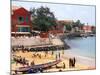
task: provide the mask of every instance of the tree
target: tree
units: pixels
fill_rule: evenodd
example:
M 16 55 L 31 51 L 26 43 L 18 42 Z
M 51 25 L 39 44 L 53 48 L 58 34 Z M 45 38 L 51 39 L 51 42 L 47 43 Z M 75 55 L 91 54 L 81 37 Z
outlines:
M 51 29 L 52 29 L 52 27 L 56 25 L 56 19 L 53 13 L 53 11 L 52 13 L 48 7 L 45 7 L 41 6 L 41 7 L 36 9 L 34 8 L 30 10 L 30 12 L 32 16 L 32 19 L 33 29 L 34 27 L 38 30 L 43 31 L 47 31 Z
M 84 23 L 83 25 L 80 20 L 77 20 L 77 21 L 73 23 L 73 27 L 79 27 L 79 28 L 83 27 Z
M 72 28 L 71 25 L 67 25 L 69 24 L 65 25 L 66 26 L 66 30 L 71 31 Z
M 93 34 L 96 34 L 96 30 L 95 26 L 92 26 L 91 29 Z

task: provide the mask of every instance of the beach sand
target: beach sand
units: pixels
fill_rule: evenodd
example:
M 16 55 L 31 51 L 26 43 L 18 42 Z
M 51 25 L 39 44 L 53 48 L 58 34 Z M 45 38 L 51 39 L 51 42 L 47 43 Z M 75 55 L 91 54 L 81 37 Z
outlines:
M 17 52 L 15 52 L 14 55 L 24 57 L 29 61 L 29 65 L 33 60 L 35 64 L 35 65 L 40 64 L 42 64 L 54 61 L 56 60 L 56 58 L 55 54 L 52 55 L 51 51 L 47 52 L 49 53 L 47 54 L 44 52 L 24 52 L 24 53 L 21 51 Z M 78 64 L 76 60 L 76 63 L 75 68 L 69 68 L 69 58 L 70 58 L 67 54 L 67 58 L 64 54 L 61 54 L 64 52 L 60 51 L 61 55 L 61 60 L 63 61 L 56 65 L 59 66 L 63 66 L 63 63 L 65 63 L 65 68 L 64 69 L 62 68 L 57 68 L 54 66 L 51 68 L 44 71 L 45 72 L 56 72 L 60 70 L 61 71 L 65 71 L 78 70 L 86 70 L 95 69 L 95 67 L 90 67 L 90 66 L 79 63 Z M 11 66 L 11 70 L 15 70 L 20 67 L 23 67 L 23 65 L 19 64 L 16 65 L 16 63 L 12 63 Z M 41 60 L 39 57 L 35 57 L 34 59 L 33 54 L 38 54 L 36 53 L 41 54 Z M 46 54 L 46 58 L 45 55 L 45 53 Z

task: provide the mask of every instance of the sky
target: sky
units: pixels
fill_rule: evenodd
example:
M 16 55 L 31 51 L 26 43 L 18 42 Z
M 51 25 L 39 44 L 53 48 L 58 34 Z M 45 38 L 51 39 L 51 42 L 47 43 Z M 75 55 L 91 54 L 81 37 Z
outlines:
M 95 15 L 96 17 L 95 12 L 95 6 L 78 5 L 66 4 L 58 4 L 44 3 L 30 2 L 32 1 L 28 2 L 16 1 L 12 1 L 12 6 L 18 6 L 26 8 L 28 10 L 30 10 L 32 8 L 38 8 L 42 6 L 47 7 L 49 7 L 51 12 L 53 12 L 55 16 L 58 20 L 71 20 L 75 21 L 79 20 L 83 23 L 87 24 L 88 22 L 88 25 L 94 25 L 95 27 Z

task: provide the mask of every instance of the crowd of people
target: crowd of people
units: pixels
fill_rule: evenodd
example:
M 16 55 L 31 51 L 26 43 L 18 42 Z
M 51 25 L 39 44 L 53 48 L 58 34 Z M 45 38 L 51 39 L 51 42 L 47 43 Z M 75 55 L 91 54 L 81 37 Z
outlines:
M 33 54 L 33 56 L 31 57 L 36 58 L 37 57 L 41 59 L 42 55 L 41 57 L 41 54 L 36 53 L 38 54 Z
M 28 60 L 25 59 L 27 58 L 23 58 L 20 56 L 13 56 L 13 60 L 16 62 L 16 66 L 18 63 L 24 66 L 25 65 L 29 66 Z
M 15 46 L 12 46 L 12 51 L 16 52 L 14 51 L 21 51 L 19 50 L 24 51 L 29 51 L 27 52 L 32 51 L 30 52 L 39 51 L 53 51 L 60 50 L 64 50 L 66 48 L 63 46 L 54 46 L 50 45 L 52 46 L 47 45 L 49 46 L 45 46 L 41 47 L 43 46 L 37 47 L 27 47 L 23 45 L 19 45 Z
M 34 51 L 24 47 L 23 45 L 18 45 L 20 46 L 12 47 L 12 51 L 14 52 L 18 51 L 22 51 L 23 53 L 26 52 L 33 52 L 32 58 L 37 58 L 42 59 L 43 55 L 40 53 L 37 52 L 39 51 L 35 51 L 35 54 Z M 16 62 L 16 66 L 18 64 L 24 65 L 22 66 L 28 65 L 26 66 L 31 66 L 35 65 L 35 61 L 33 59 L 33 61 L 29 63 L 28 59 L 27 61 L 26 58 L 19 56 L 13 56 L 13 60 Z M 75 68 L 76 60 L 75 56 L 74 58 L 69 58 L 69 68 Z M 64 62 L 63 61 L 62 66 L 57 66 L 55 67 L 61 70 L 58 71 L 63 71 L 61 69 L 65 69 L 66 67 L 66 63 Z M 56 60 L 59 59 L 61 59 L 61 54 L 59 51 L 58 54 L 55 55 Z M 37 50 L 40 49 L 45 49 L 45 50 L 50 48 L 52 50 L 54 47 L 55 46 L 51 47 L 52 48 L 48 47 L 38 48 L 33 48 Z M 44 57 L 47 57 L 48 55 L 48 50 L 46 51 L 44 51 Z M 55 52 L 51 51 L 51 55 L 54 55 L 54 53 Z M 58 46 L 57 49 L 59 48 Z M 63 48 L 63 47 L 62 46 L 62 48 Z

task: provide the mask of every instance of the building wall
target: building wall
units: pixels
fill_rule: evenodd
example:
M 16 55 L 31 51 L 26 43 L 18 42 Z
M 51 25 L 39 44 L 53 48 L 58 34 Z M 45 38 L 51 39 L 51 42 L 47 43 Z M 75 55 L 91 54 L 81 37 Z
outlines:
M 84 33 L 85 32 L 91 32 L 92 31 L 92 27 L 90 26 L 83 26 Z
M 23 8 L 19 8 L 19 9 L 13 11 L 12 15 L 11 16 L 12 22 L 10 23 L 12 23 L 11 27 L 11 31 L 14 32 L 18 32 L 18 28 L 25 29 L 22 27 L 26 27 L 24 28 L 29 27 L 31 31 L 32 27 L 30 18 L 30 14 L 27 10 Z

